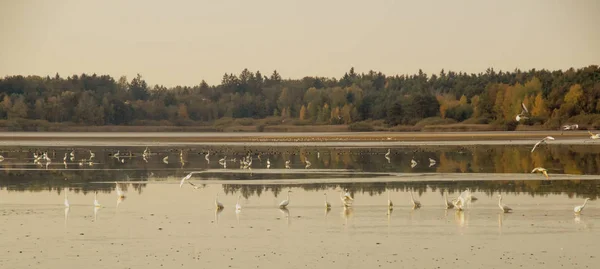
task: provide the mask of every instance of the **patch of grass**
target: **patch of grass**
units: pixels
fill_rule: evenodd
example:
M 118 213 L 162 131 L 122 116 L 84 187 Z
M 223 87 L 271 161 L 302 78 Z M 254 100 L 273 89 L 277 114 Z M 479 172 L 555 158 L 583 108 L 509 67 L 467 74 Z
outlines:
M 430 125 L 444 125 L 457 123 L 457 121 L 456 120 L 447 118 L 448 119 L 444 119 L 440 117 L 431 117 L 423 119 L 415 124 L 416 127 L 422 127 Z

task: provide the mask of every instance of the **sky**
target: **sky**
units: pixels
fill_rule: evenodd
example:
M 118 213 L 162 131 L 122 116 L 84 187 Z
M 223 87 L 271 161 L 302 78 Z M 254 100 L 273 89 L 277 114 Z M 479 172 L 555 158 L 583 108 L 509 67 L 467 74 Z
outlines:
M 80 0 L 2 0 L 0 8 L 0 77 L 11 75 L 69 76 L 75 74 L 109 74 L 117 79 L 124 74 L 129 80 L 139 73 L 151 85 L 198 85 L 204 78 L 210 85 L 219 84 L 224 73 L 240 73 L 244 68 L 270 75 L 275 69 L 285 78 L 300 78 L 308 76 L 340 77 L 353 66 L 357 72 L 380 71 L 388 75 L 417 73 L 420 68 L 427 73 L 439 73 L 441 69 L 474 73 L 484 72 L 489 67 L 499 70 L 559 69 L 578 68 L 600 63 L 600 1 L 592 0 L 571 1 L 565 0 L 449 1 L 331 0 L 327 1 L 237 0 L 218 1 L 188 0 L 163 1 L 155 0 L 106 0 L 102 1 Z

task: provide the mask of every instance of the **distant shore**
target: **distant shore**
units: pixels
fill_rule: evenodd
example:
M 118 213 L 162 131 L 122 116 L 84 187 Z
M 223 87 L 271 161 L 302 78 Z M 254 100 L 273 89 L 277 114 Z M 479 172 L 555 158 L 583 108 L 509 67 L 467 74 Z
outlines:
M 235 133 L 215 132 L 0 132 L 0 140 L 3 144 L 7 144 L 11 141 L 45 141 L 49 143 L 64 141 L 97 141 L 108 142 L 112 141 L 127 142 L 182 143 L 210 143 L 275 142 L 301 143 L 342 142 L 378 142 L 384 144 L 388 142 L 433 141 L 470 141 L 533 140 L 540 139 L 548 135 L 553 136 L 560 140 L 565 139 L 578 140 L 590 138 L 587 131 L 571 131 L 567 132 L 555 131 L 494 131 L 490 132 L 309 132 L 305 133 L 297 132 L 274 133 L 254 132 Z

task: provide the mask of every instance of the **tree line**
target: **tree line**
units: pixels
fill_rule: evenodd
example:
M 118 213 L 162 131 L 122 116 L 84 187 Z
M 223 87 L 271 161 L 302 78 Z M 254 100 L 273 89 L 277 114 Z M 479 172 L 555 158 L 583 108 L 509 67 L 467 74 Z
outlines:
M 211 86 L 202 80 L 198 85 L 167 87 L 160 85 L 149 86 L 140 74 L 129 81 L 125 76 L 117 79 L 107 75 L 85 74 L 62 77 L 57 73 L 54 77 L 26 76 L 8 76 L 0 79 L 0 119 L 6 124 L 31 120 L 41 123 L 67 123 L 79 125 L 172 125 L 176 126 L 209 125 L 224 119 L 266 119 L 267 124 L 350 124 L 371 120 L 381 120 L 388 125 L 414 125 L 424 120 L 431 122 L 515 125 L 515 115 L 521 113 L 521 102 L 529 108 L 530 116 L 523 124 L 556 128 L 567 122 L 583 124 L 595 128 L 600 127 L 600 69 L 595 64 L 584 68 L 552 71 L 538 70 L 503 72 L 492 69 L 476 74 L 441 70 L 438 74 L 427 74 L 419 70 L 418 74 L 388 76 L 380 72 L 355 73 L 353 67 L 340 78 L 306 77 L 299 79 L 285 79 L 275 70 L 269 76 L 245 69 L 239 74 L 224 74 L 220 84 Z

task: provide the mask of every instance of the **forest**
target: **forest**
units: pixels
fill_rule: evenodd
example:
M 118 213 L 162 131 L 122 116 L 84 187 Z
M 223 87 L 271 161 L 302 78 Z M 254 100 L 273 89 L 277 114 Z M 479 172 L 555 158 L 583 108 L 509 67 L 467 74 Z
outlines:
M 427 74 L 419 70 L 418 74 L 389 76 L 380 72 L 356 73 L 353 67 L 339 78 L 313 77 L 308 76 L 301 79 L 285 79 L 275 70 L 269 75 L 245 69 L 238 74 L 224 74 L 219 85 L 208 85 L 203 79 L 198 85 L 167 87 L 160 85 L 149 85 L 140 74 L 130 80 L 123 76 L 117 79 L 107 75 L 87 74 L 67 76 L 7 76 L 0 79 L 0 129 L 12 131 L 22 130 L 29 131 L 67 130 L 75 126 L 197 126 L 213 131 L 237 130 L 230 126 L 240 126 L 239 130 L 268 131 L 270 126 L 286 125 L 295 126 L 346 126 L 353 131 L 394 130 L 419 130 L 427 126 L 489 126 L 501 130 L 514 130 L 519 128 L 558 129 L 563 124 L 576 124 L 589 129 L 600 128 L 600 70 L 596 64 L 584 68 L 552 71 L 540 70 L 498 72 L 491 68 L 477 74 L 441 70 L 438 74 Z M 521 102 L 529 109 L 529 119 L 516 122 L 515 116 L 521 112 Z

